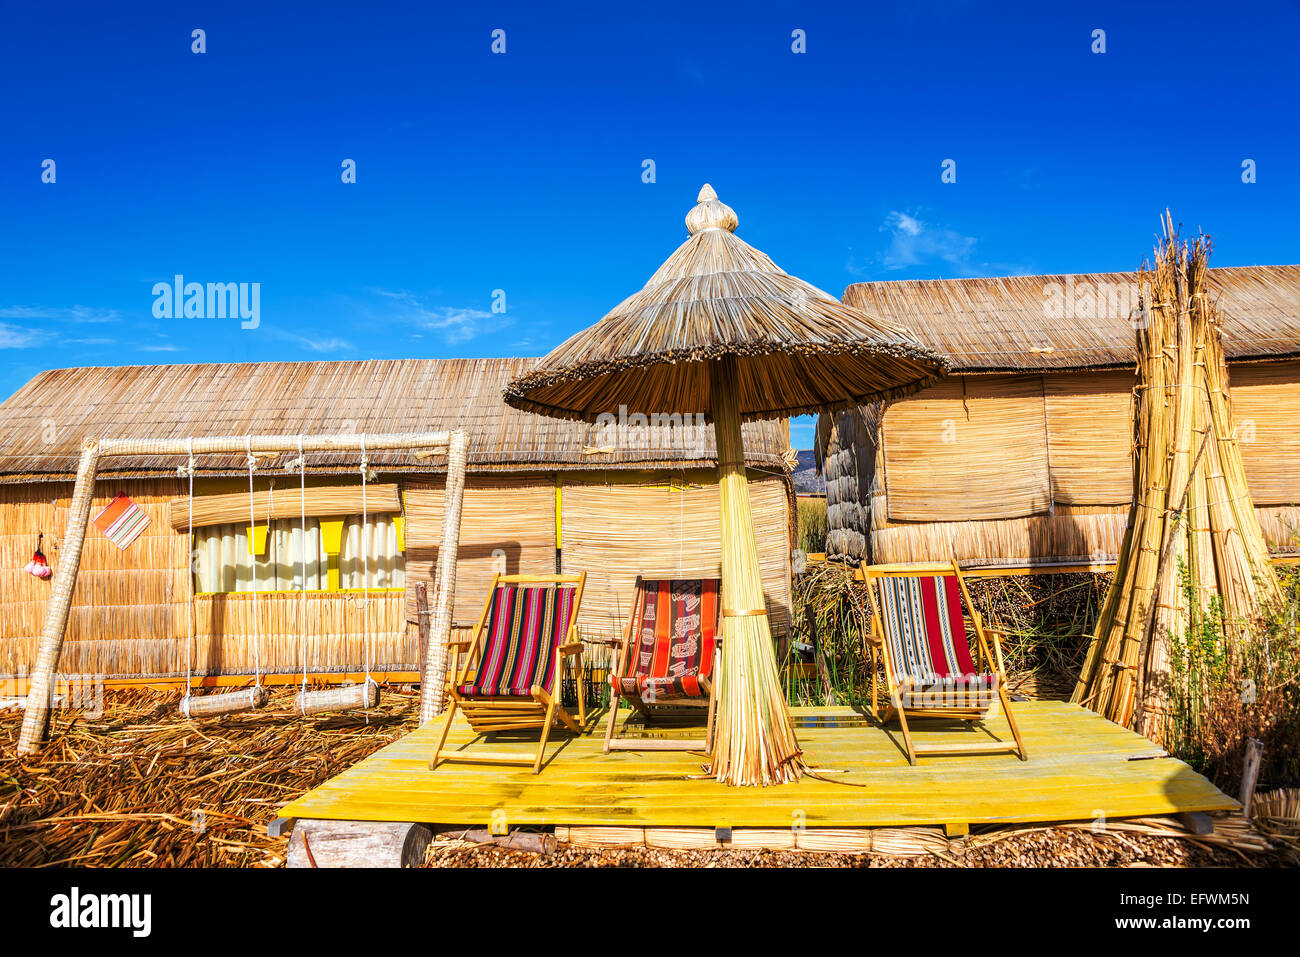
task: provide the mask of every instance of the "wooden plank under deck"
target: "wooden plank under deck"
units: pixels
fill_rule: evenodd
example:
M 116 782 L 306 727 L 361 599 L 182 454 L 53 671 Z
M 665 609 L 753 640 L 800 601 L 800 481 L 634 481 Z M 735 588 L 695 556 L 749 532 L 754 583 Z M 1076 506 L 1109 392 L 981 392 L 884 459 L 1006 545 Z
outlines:
M 830 780 L 807 777 L 795 784 L 763 789 L 727 787 L 699 776 L 704 755 L 686 752 L 602 752 L 603 724 L 598 711 L 583 737 L 554 731 L 541 774 L 533 775 L 530 768 L 454 763 L 427 768 L 440 723 L 435 721 L 386 747 L 281 809 L 280 817 L 486 825 L 502 810 L 505 825 L 609 825 L 675 827 L 847 827 L 1081 820 L 1233 809 L 1239 805 L 1182 762 L 1163 756 L 1153 743 L 1079 706 L 1062 702 L 1039 701 L 1014 704 L 1030 760 L 1022 762 L 1013 755 L 922 757 L 917 767 L 908 766 L 895 724 L 883 730 L 849 708 L 796 708 L 793 715 L 807 759 Z M 960 742 L 987 733 L 923 718 L 912 723 L 917 743 Z M 492 751 L 517 750 L 521 756 L 535 754 L 535 735 L 501 736 L 486 746 Z M 453 727 L 449 746 L 460 749 L 475 739 L 468 726 Z M 1010 740 L 1005 719 L 999 714 L 988 727 L 998 738 Z

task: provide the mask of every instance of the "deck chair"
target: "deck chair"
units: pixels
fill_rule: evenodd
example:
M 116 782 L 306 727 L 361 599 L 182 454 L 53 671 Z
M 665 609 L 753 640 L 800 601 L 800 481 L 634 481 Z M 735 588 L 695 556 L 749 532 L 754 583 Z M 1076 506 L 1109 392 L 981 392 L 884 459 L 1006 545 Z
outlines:
M 604 750 L 711 750 L 714 712 L 713 680 L 721 650 L 721 636 L 719 632 L 720 583 L 717 579 L 669 580 L 647 580 L 637 576 L 631 612 L 622 638 L 607 642 L 615 648 L 610 676 L 611 698 Z M 661 717 L 707 708 L 705 738 L 687 740 L 614 737 L 620 701 L 625 700 L 650 723 Z
M 872 714 L 886 723 L 896 716 L 900 723 L 909 762 L 915 766 L 918 755 L 1016 753 L 1021 760 L 1028 760 L 1007 693 L 999 631 L 987 629 L 974 607 L 957 563 L 944 565 L 870 566 L 863 569 L 873 612 L 870 639 L 873 663 Z M 919 745 L 912 741 L 908 717 L 932 717 L 980 723 L 989 718 L 999 700 L 1015 742 L 991 738 L 969 742 Z M 877 709 L 878 676 L 874 666 L 877 653 L 882 655 L 890 704 L 882 718 Z M 963 612 L 963 604 L 969 612 L 976 644 L 974 656 Z
M 456 676 L 449 690 L 450 702 L 430 768 L 435 769 L 440 761 L 532 766 L 534 774 L 540 772 L 551 728 L 560 725 L 581 734 L 586 715 L 581 668 L 582 644 L 577 635 L 577 616 L 585 583 L 585 572 L 575 575 L 495 575 L 482 612 L 469 640 L 449 643 L 452 656 L 448 673 Z M 480 735 L 538 729 L 541 737 L 534 758 L 508 753 L 445 749 L 446 741 L 457 711 L 463 713 L 471 728 Z M 560 691 L 566 671 L 577 676 L 578 716 L 576 721 L 560 704 Z

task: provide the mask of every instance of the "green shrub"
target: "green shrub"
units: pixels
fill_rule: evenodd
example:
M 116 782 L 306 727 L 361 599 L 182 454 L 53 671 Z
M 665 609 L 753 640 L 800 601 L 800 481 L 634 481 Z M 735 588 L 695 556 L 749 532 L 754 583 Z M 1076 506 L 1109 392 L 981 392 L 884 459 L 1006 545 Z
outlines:
M 1284 600 L 1251 622 L 1226 617 L 1218 596 L 1210 600 L 1203 614 L 1195 615 L 1186 634 L 1170 634 L 1171 720 L 1168 735 L 1168 749 L 1225 789 L 1235 790 L 1240 780 L 1247 739 L 1258 738 L 1264 747 L 1259 783 L 1261 788 L 1291 786 L 1300 782 L 1300 653 L 1295 632 L 1300 603 L 1300 576 L 1291 568 L 1280 575 Z M 1194 590 L 1185 569 L 1179 569 L 1189 607 L 1196 607 Z

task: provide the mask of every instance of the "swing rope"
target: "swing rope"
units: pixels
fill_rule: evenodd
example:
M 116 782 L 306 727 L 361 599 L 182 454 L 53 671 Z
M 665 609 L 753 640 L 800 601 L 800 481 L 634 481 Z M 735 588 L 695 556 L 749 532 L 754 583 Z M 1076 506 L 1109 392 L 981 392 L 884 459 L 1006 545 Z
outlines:
M 307 634 L 306 623 L 307 603 L 306 558 L 307 537 L 305 503 L 305 457 L 303 447 L 303 436 L 298 434 L 298 457 L 295 462 L 300 474 L 300 564 L 300 643 L 302 666 L 302 675 L 301 692 L 305 693 L 307 689 L 308 666 L 307 661 Z
M 361 623 L 362 627 L 363 653 L 365 675 L 364 677 L 362 702 L 365 709 L 365 721 L 368 726 L 368 720 L 371 674 L 370 670 L 371 656 L 371 636 L 367 621 L 367 614 L 369 602 L 368 587 L 369 574 L 368 567 L 369 546 L 366 540 L 368 529 L 368 512 L 367 501 L 368 463 L 364 433 L 360 438 L 361 457 L 360 462 L 363 520 L 359 537 L 363 560 L 362 588 L 363 592 Z
M 260 625 L 258 609 L 257 566 L 255 549 L 256 533 L 256 524 L 254 482 L 254 475 L 257 465 L 257 460 L 251 449 L 251 435 L 246 436 L 247 462 L 249 477 L 250 524 L 248 547 L 251 575 L 251 589 L 253 613 L 253 644 L 255 671 L 255 690 L 261 686 L 260 660 Z
M 189 551 L 188 561 L 189 583 L 188 622 L 188 638 L 186 648 L 186 675 L 185 696 L 190 696 L 192 687 L 192 648 L 196 638 L 196 629 L 194 612 L 196 560 L 194 541 L 194 483 L 195 463 L 193 451 L 193 439 L 189 436 L 186 443 L 188 462 L 177 470 L 188 478 L 188 528 L 187 547 Z

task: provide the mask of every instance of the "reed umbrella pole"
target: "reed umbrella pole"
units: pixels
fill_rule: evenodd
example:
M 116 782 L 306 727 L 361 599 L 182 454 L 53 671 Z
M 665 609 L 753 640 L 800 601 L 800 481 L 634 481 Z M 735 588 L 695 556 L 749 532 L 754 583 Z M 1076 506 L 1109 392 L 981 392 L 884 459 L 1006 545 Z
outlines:
M 25 711 L 17 748 L 19 755 L 29 755 L 38 752 L 48 726 L 54 673 L 58 663 L 80 563 L 80 557 L 90 516 L 101 444 L 96 440 L 88 440 L 84 445 L 77 472 L 67 525 L 56 571 L 53 591 L 47 608 L 33 674 L 29 680 Z
M 718 711 L 711 771 L 717 780 L 731 785 L 767 785 L 797 781 L 804 767 L 778 673 L 761 580 L 745 462 L 740 414 L 736 398 L 736 360 L 728 355 L 710 364 L 710 382 L 718 457 L 722 590 L 722 665 L 717 690 Z

